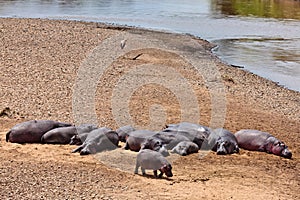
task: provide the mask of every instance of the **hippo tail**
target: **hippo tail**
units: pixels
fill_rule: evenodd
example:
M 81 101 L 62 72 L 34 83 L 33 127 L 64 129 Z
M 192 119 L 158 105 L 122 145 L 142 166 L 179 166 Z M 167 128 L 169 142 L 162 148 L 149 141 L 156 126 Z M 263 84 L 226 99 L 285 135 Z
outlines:
M 9 138 L 11 131 L 9 131 L 8 133 L 7 131 L 6 138 L 6 142 L 9 142 Z

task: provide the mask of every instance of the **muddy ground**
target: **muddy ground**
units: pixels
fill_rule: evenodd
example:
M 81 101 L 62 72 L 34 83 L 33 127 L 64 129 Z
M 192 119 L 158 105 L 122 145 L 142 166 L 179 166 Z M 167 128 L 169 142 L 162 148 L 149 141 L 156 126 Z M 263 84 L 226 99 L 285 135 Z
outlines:
M 299 199 L 300 173 L 300 93 L 292 91 L 246 71 L 225 65 L 210 53 L 211 43 L 194 38 L 197 44 L 195 48 L 185 44 L 185 40 L 189 41 L 192 37 L 120 27 L 112 27 L 95 23 L 33 19 L 1 19 L 0 20 L 1 53 L 0 62 L 0 173 L 1 199 L 134 199 L 138 198 L 151 199 L 250 199 Z M 192 120 L 198 109 L 200 115 L 195 122 L 208 126 L 217 126 L 224 121 L 223 127 L 233 132 L 241 129 L 250 128 L 269 132 L 285 142 L 293 153 L 293 159 L 285 159 L 271 154 L 241 150 L 239 154 L 219 156 L 210 151 L 204 151 L 184 157 L 170 156 L 173 167 L 173 178 L 154 179 L 150 170 L 147 177 L 133 174 L 134 153 L 120 148 L 114 151 L 85 156 L 70 153 L 76 147 L 67 145 L 23 144 L 6 143 L 5 133 L 15 124 L 32 119 L 50 119 L 74 123 L 78 121 L 74 113 L 74 93 L 78 72 L 95 49 L 107 38 L 123 32 L 128 32 L 142 36 L 152 36 L 157 39 L 163 38 L 175 45 L 170 51 L 152 47 L 132 50 L 119 57 L 113 58 L 114 62 L 109 66 L 96 83 L 95 98 L 95 113 L 98 125 L 116 129 L 121 124 L 115 119 L 122 119 L 124 112 L 116 109 L 124 105 L 115 104 L 111 99 L 122 100 L 124 96 L 115 96 L 116 87 L 123 76 L 134 81 L 137 77 L 166 78 L 166 74 L 146 69 L 143 75 L 137 68 L 145 64 L 170 67 L 187 80 L 198 105 L 197 109 L 191 104 L 189 111 Z M 165 86 L 166 82 L 150 83 L 146 82 L 132 92 L 125 103 L 135 126 L 140 128 L 159 129 L 169 123 L 176 123 L 182 121 L 182 101 L 189 104 L 189 93 L 173 91 Z M 193 66 L 172 50 L 177 49 L 197 55 L 200 63 L 209 71 L 211 66 L 216 68 L 219 74 L 209 78 L 205 73 L 199 75 Z M 168 77 L 168 84 L 184 88 L 181 82 L 172 76 Z M 222 94 L 220 103 L 212 100 L 216 94 Z M 225 104 L 224 115 L 218 111 L 218 105 Z M 211 92 L 215 84 L 222 88 L 216 93 Z M 165 112 L 161 114 L 159 108 L 163 108 Z M 161 72 L 168 71 L 162 67 Z

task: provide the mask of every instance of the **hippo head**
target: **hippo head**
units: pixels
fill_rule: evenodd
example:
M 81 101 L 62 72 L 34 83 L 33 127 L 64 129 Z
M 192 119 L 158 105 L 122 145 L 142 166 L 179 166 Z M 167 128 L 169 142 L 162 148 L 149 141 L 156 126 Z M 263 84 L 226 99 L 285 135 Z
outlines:
M 290 159 L 292 157 L 292 153 L 289 151 L 288 146 L 287 146 L 282 142 L 278 141 L 280 142 L 278 142 L 273 145 L 272 145 L 271 149 L 271 153 L 275 154 L 276 155 L 282 156 L 282 157 Z
M 160 139 L 154 138 L 149 138 L 141 145 L 141 149 L 149 149 L 159 152 L 164 156 L 165 156 L 165 157 L 170 155 L 168 151 L 165 147 Z
M 160 168 L 160 170 L 161 172 L 166 174 L 167 177 L 172 177 L 173 176 L 172 172 L 172 168 L 171 164 L 165 164 L 164 166 Z
M 217 140 L 217 147 L 216 151 L 218 155 L 223 155 L 230 154 L 234 152 L 235 152 L 235 145 L 233 143 L 226 141 L 219 140 L 218 142 Z
M 177 146 L 172 149 L 171 153 L 176 153 L 182 156 L 184 156 L 188 155 L 188 151 L 187 153 L 188 147 L 184 145 L 181 145 L 180 142 Z
M 82 142 L 79 136 L 77 135 L 76 135 L 72 136 L 72 138 L 70 139 L 70 143 L 68 144 L 73 145 L 81 145 L 82 143 Z

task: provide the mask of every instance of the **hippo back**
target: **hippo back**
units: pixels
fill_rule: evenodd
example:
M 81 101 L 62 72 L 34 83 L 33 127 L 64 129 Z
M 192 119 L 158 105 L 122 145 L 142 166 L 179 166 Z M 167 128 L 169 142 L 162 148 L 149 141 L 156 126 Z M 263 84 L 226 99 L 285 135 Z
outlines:
M 274 136 L 266 132 L 259 131 L 257 130 L 243 129 L 235 133 L 235 137 L 236 137 L 239 147 L 240 147 L 247 150 L 256 151 L 265 151 L 265 147 L 267 144 L 267 139 Z

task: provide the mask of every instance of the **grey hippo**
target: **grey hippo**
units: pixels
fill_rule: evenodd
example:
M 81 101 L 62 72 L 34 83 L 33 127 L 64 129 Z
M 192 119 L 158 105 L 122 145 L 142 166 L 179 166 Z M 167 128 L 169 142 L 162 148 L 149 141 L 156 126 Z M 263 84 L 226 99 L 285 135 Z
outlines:
M 239 148 L 237 139 L 236 139 L 235 135 L 228 130 L 221 128 L 217 128 L 219 129 L 214 129 L 210 135 L 208 141 L 209 139 L 209 146 L 212 147 L 212 150 L 217 152 L 218 155 L 224 155 L 228 154 L 237 153 L 239 152 Z
M 209 136 L 211 132 L 211 129 L 208 127 L 198 124 L 191 123 L 187 122 L 180 122 L 182 123 L 174 124 L 170 124 L 162 131 L 165 132 L 173 132 L 171 133 L 182 135 L 188 138 L 189 138 L 189 140 L 197 144 L 200 149 L 204 141 L 207 141 L 207 139 Z
M 139 130 L 129 133 L 129 134 L 126 138 L 126 143 L 124 147 L 125 150 L 129 150 L 138 152 L 141 149 L 149 149 L 160 152 L 162 154 L 165 156 L 168 156 L 169 154 L 163 143 L 160 139 L 153 137 L 153 136 L 157 133 L 152 131 L 146 130 Z
M 69 144 L 71 140 L 72 137 L 79 134 L 91 132 L 93 130 L 99 128 L 95 125 L 89 124 L 81 124 L 83 125 L 76 126 L 62 127 L 53 129 L 47 132 L 42 136 L 41 141 L 42 143 L 55 144 Z
M 171 177 L 173 176 L 172 172 L 172 168 L 171 164 L 167 161 L 165 157 L 158 152 L 148 149 L 143 149 L 139 151 L 139 152 L 136 159 L 136 165 L 134 173 L 137 174 L 138 174 L 138 170 L 140 166 L 141 168 L 142 174 L 145 175 L 146 173 L 145 171 L 146 169 L 153 170 L 155 178 L 156 177 L 157 177 L 157 170 L 161 171 L 160 172 L 160 174 L 158 176 L 160 178 L 164 175 L 162 174 L 166 174 L 167 177 Z
M 246 150 L 255 151 L 260 151 L 265 152 L 276 155 L 286 158 L 292 158 L 292 154 L 289 150 L 285 143 L 275 137 L 269 133 L 256 130 L 243 129 L 235 133 L 235 135 L 237 139 L 239 147 L 240 147 Z
M 112 150 L 117 148 L 118 147 L 119 139 L 118 134 L 114 131 L 110 129 L 105 127 L 101 127 L 90 132 L 87 136 L 85 140 L 82 145 L 81 145 L 72 151 L 73 153 L 78 152 L 80 152 L 80 155 L 84 155 L 93 154 L 107 150 Z
M 50 120 L 31 120 L 29 121 L 24 122 L 14 125 L 9 131 L 6 135 L 6 141 L 9 142 L 7 141 L 14 143 L 41 143 L 41 137 L 47 132 L 53 129 L 61 127 L 67 127 L 72 126 L 72 124 L 66 123 Z

